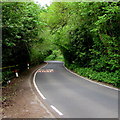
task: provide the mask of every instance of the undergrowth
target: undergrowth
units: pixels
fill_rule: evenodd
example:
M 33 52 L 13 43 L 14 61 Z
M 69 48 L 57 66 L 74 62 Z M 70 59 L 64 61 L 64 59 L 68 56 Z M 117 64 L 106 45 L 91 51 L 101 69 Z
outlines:
M 82 76 L 86 77 L 90 79 L 95 80 L 99 82 L 102 82 L 107 83 L 116 87 L 120 88 L 120 70 L 118 70 L 114 72 L 98 72 L 94 70 L 91 68 L 87 68 L 77 67 L 77 66 L 73 64 L 69 66 L 66 66 L 71 70 L 72 70 L 78 74 Z

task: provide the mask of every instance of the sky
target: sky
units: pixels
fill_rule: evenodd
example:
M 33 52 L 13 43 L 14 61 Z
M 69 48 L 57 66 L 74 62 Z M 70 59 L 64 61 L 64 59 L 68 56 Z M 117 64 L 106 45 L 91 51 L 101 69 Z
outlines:
M 38 4 L 41 4 L 41 6 L 49 5 L 48 6 L 50 5 L 52 0 L 36 0 L 34 1 Z

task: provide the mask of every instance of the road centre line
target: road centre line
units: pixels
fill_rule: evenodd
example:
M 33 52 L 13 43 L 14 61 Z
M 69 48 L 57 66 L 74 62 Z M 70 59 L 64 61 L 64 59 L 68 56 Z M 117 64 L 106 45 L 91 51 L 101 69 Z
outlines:
M 42 93 L 41 93 L 36 84 L 35 79 L 36 75 L 38 71 L 39 70 L 43 68 L 48 65 L 48 63 L 36 71 L 33 78 L 33 82 L 36 89 L 40 96 L 45 100 L 46 99 Z
M 51 108 L 55 111 L 61 116 L 63 115 L 59 110 L 52 105 L 51 104 Z
M 118 91 L 120 90 L 116 88 L 115 88 L 105 85 L 101 84 L 87 78 L 81 76 L 76 73 L 72 72 L 72 71 L 65 67 L 64 62 L 63 64 L 64 68 L 69 72 L 77 76 L 86 80 L 95 84 L 97 84 L 107 88 L 112 89 Z

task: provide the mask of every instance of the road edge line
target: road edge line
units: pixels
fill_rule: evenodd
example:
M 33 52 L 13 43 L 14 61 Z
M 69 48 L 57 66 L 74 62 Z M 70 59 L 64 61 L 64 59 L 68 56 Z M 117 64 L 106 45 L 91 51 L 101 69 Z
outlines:
M 105 85 L 98 83 L 92 80 L 79 75 L 78 74 L 73 72 L 66 67 L 65 66 L 63 63 L 64 68 L 69 72 L 77 76 L 86 80 L 95 84 L 97 84 L 110 89 L 114 90 L 119 91 L 119 89 Z
M 57 108 L 52 105 L 50 105 L 51 108 L 61 116 L 63 115 Z
M 48 65 L 48 63 L 39 69 L 37 70 L 36 71 L 34 74 L 33 81 L 34 86 L 41 97 L 45 100 L 46 99 L 42 93 L 41 93 L 36 84 L 35 79 L 36 75 L 38 71 L 39 70 L 45 67 L 47 65 Z

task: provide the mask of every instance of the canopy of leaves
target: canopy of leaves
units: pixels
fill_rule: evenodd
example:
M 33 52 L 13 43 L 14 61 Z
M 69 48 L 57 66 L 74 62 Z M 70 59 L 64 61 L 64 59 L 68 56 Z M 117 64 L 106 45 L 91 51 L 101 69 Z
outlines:
M 120 6 L 120 2 L 60 2 L 53 2 L 50 6 L 44 9 L 37 5 L 33 3 L 3 3 L 3 26 L 2 24 L 3 32 L 3 66 L 14 65 L 18 64 L 20 66 L 26 66 L 27 62 L 29 62 L 32 64 L 36 64 L 42 61 L 47 57 L 47 59 L 54 59 L 59 58 L 58 56 L 63 59 L 61 53 L 63 54 L 66 65 L 77 72 L 83 75 L 89 76 L 91 78 L 95 79 L 99 79 L 106 82 L 114 84 L 116 86 L 118 86 L 120 82 L 120 78 L 118 77 L 120 73 Z M 93 71 L 96 74 L 92 74 Z
M 3 68 L 6 67 L 9 69 L 3 69 L 3 75 L 3 79 L 10 75 L 6 74 L 10 71 L 10 74 L 15 69 L 23 70 L 24 69 L 27 67 L 27 63 L 34 64 L 38 64 L 43 61 L 44 61 L 45 57 L 49 54 L 49 49 L 46 47 L 40 47 L 43 46 L 48 46 L 44 43 L 46 43 L 43 38 L 42 40 L 43 26 L 44 24 L 41 20 L 40 13 L 45 9 L 39 8 L 41 7 L 36 4 L 31 2 L 10 2 L 5 3 L 2 3 L 2 40 L 2 62 Z M 14 66 L 13 68 L 9 68 L 8 66 Z M 16 69 L 16 66 L 16 65 L 18 66 Z M 4 74 L 5 72 L 5 76 Z
M 46 18 L 44 17 L 44 21 L 46 21 L 48 27 L 50 28 L 51 32 L 50 32 L 54 42 L 60 49 L 61 50 L 63 55 L 64 55 L 65 62 L 67 66 L 71 66 L 71 64 L 73 64 L 78 67 L 90 68 L 98 72 L 107 72 L 111 73 L 111 72 L 119 74 L 120 72 L 115 72 L 120 70 L 120 3 L 118 2 L 85 2 L 87 3 L 79 2 L 54 2 L 49 8 L 48 6 L 47 12 L 43 13 L 43 16 L 47 16 Z M 116 81 L 119 81 L 118 77 L 116 77 Z

